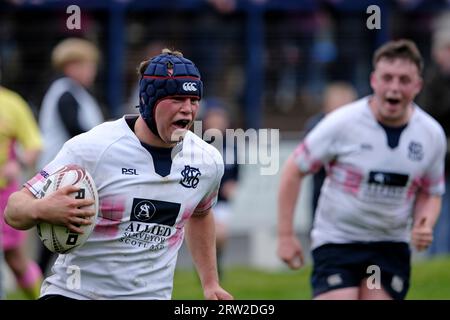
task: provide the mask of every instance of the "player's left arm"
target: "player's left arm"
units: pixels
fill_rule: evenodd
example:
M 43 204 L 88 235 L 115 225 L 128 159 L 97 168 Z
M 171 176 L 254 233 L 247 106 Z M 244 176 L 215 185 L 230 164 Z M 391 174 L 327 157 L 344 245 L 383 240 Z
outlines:
M 433 237 L 433 229 L 439 216 L 441 208 L 441 196 L 420 192 L 417 196 L 414 209 L 414 219 L 411 237 L 412 242 L 418 251 L 425 250 L 432 243 Z
M 423 183 L 417 194 L 413 212 L 414 218 L 411 237 L 412 243 L 419 251 L 426 249 L 432 243 L 433 237 L 433 229 L 438 219 L 441 209 L 441 197 L 445 190 L 445 182 L 444 173 L 445 155 L 447 151 L 447 141 L 443 130 L 440 126 L 433 137 L 434 145 L 434 152 L 431 158 L 432 160 L 428 166 L 422 178 Z
M 200 214 L 194 214 L 187 223 L 186 228 L 186 239 L 188 247 L 200 278 L 205 298 L 209 300 L 230 300 L 234 298 L 220 286 L 217 270 L 215 238 L 215 227 L 213 214 L 211 208 L 209 210 Z

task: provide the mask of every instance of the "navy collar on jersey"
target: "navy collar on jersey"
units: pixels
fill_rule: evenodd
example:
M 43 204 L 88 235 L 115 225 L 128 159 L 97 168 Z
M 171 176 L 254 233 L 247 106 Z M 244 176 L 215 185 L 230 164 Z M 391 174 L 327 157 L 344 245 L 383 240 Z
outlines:
M 164 177 L 170 174 L 171 169 L 172 165 L 172 156 L 182 150 L 178 146 L 183 144 L 181 143 L 172 148 L 165 148 L 152 146 L 141 141 L 140 140 L 141 145 L 150 153 L 152 157 L 155 170 L 156 173 L 161 176 Z M 125 117 L 125 120 L 130 129 L 134 132 L 135 124 L 138 118 L 138 116 L 134 117 Z
M 141 141 L 141 145 L 150 153 L 152 157 L 155 170 L 156 173 L 163 177 L 169 175 L 171 170 L 172 164 L 172 148 L 164 148 L 151 146 Z
M 386 133 L 387 137 L 388 146 L 392 149 L 396 148 L 398 146 L 400 137 L 403 130 L 407 127 L 408 123 L 404 125 L 397 127 L 388 126 L 378 121 L 379 125 L 383 128 Z

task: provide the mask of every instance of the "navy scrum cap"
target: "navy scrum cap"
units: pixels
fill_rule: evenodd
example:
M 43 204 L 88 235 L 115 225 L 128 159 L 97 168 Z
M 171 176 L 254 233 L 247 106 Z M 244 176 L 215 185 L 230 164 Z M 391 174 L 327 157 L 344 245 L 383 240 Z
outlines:
M 203 90 L 203 85 L 199 71 L 192 61 L 181 56 L 170 53 L 163 53 L 152 58 L 140 80 L 139 87 L 139 111 L 151 131 L 159 137 L 155 120 L 155 108 L 159 101 L 169 97 L 191 97 L 201 99 Z M 172 69 L 172 74 L 169 73 L 169 69 Z

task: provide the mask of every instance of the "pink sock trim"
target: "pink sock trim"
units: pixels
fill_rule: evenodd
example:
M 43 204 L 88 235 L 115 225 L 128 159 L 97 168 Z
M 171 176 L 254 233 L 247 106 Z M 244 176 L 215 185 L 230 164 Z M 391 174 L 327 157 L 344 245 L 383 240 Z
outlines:
M 35 285 L 38 280 L 42 278 L 42 273 L 39 267 L 35 262 L 31 261 L 30 260 L 27 270 L 21 278 L 17 279 L 18 283 L 21 288 L 29 288 Z

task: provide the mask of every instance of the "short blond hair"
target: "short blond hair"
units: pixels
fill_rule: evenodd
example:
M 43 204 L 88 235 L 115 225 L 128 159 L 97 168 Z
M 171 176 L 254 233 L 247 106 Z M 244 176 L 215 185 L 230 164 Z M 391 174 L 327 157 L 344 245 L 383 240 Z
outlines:
M 99 51 L 95 45 L 89 41 L 83 39 L 77 38 L 67 38 L 59 43 L 52 51 L 52 66 L 61 72 L 67 64 L 72 62 L 85 61 L 92 61 L 97 63 L 99 58 Z

